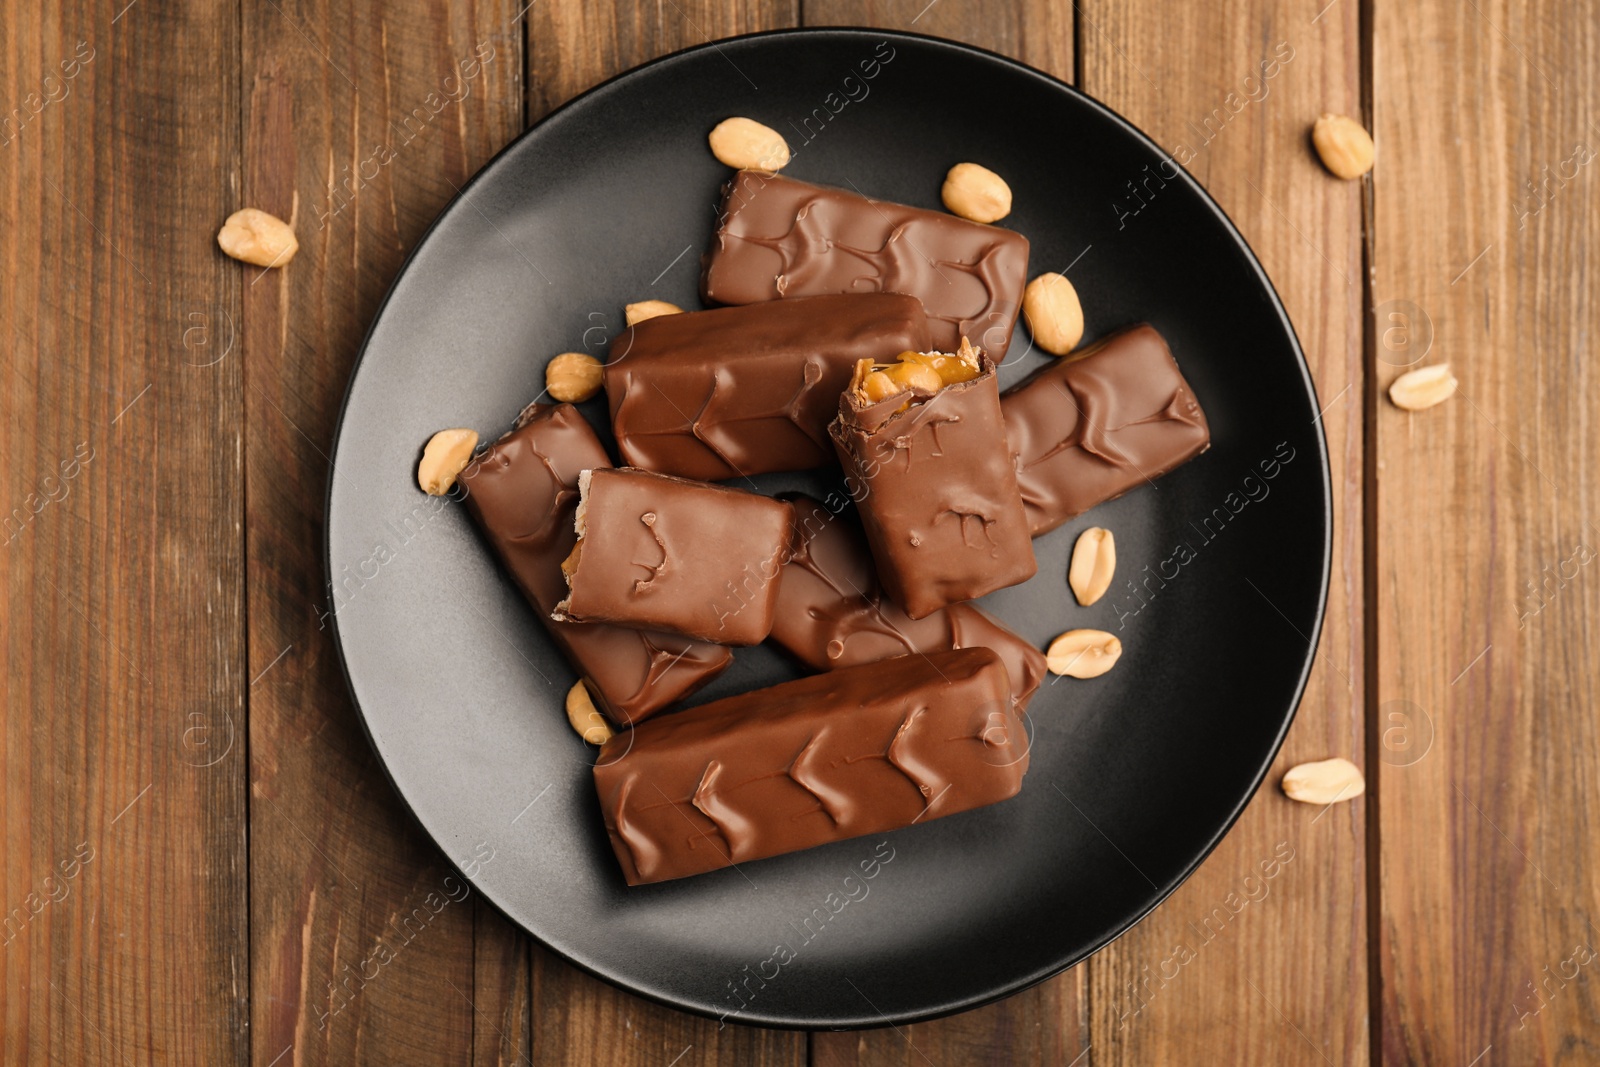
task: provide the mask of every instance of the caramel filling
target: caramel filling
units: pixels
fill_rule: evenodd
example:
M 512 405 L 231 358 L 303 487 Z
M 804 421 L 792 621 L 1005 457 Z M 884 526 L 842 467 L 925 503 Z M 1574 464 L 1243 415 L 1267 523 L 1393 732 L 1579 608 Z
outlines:
M 976 379 L 982 373 L 979 352 L 964 336 L 960 349 L 955 353 L 905 351 L 901 353 L 895 363 L 876 363 L 869 359 L 859 360 L 855 368 L 850 389 L 860 402 L 872 404 L 903 393 L 913 394 L 906 399 L 931 397 L 946 386 Z

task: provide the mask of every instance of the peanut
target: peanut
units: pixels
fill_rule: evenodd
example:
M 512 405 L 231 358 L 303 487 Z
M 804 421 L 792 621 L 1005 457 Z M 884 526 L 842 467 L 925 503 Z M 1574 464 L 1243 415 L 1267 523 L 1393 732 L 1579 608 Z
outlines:
M 647 300 L 639 302 L 631 303 L 625 306 L 625 322 L 629 327 L 648 319 L 664 315 L 683 313 L 682 308 L 668 302 L 659 300 Z
M 1360 796 L 1365 790 L 1365 783 L 1361 772 L 1351 761 L 1341 758 L 1299 764 L 1286 772 L 1281 781 L 1281 789 L 1290 799 L 1311 804 L 1326 805 Z
M 1325 113 L 1316 120 L 1312 132 L 1313 143 L 1324 166 L 1337 177 L 1347 180 L 1357 179 L 1372 169 L 1376 149 L 1372 138 L 1360 123 L 1347 116 Z
M 438 496 L 449 492 L 461 472 L 470 460 L 478 441 L 478 434 L 472 429 L 457 428 L 438 431 L 428 442 L 418 468 L 418 485 L 428 494 Z
M 1458 381 L 1450 372 L 1449 364 L 1439 364 L 1406 372 L 1394 380 L 1389 389 L 1389 396 L 1396 406 L 1409 411 L 1417 411 L 1429 408 L 1445 401 L 1456 392 Z
M 1114 534 L 1106 528 L 1092 527 L 1083 532 L 1076 541 L 1069 566 L 1068 581 L 1079 604 L 1083 606 L 1090 606 L 1100 599 L 1108 589 L 1114 575 L 1116 559 Z
M 938 371 L 924 363 L 918 362 L 900 362 L 880 372 L 904 390 L 932 394 L 942 389 L 943 381 Z
M 1009 214 L 1012 207 L 1012 193 L 1007 183 L 996 173 L 978 164 L 963 162 L 952 167 L 948 173 L 941 190 L 941 198 L 946 208 L 955 215 L 980 223 L 993 223 Z
M 217 235 L 217 241 L 221 249 L 230 257 L 267 268 L 282 266 L 292 260 L 298 249 L 298 243 L 293 230 L 287 223 L 259 209 L 245 208 L 230 215 Z
M 578 403 L 590 399 L 600 390 L 603 380 L 603 365 L 596 358 L 582 353 L 568 352 L 557 355 L 546 365 L 546 388 L 551 397 L 559 402 Z
M 905 391 L 901 385 L 883 371 L 872 371 L 863 378 L 859 387 L 861 397 L 868 403 L 875 403 Z
M 719 161 L 733 168 L 777 172 L 790 161 L 790 151 L 783 137 L 776 131 L 751 119 L 734 116 L 718 124 L 711 132 L 708 139 L 711 150 Z
M 1120 657 L 1122 650 L 1121 642 L 1116 636 L 1104 631 L 1089 629 L 1075 629 L 1062 634 L 1052 641 L 1046 652 L 1047 666 L 1052 673 L 1083 679 L 1098 677 L 1111 669 Z
M 1057 355 L 1066 355 L 1081 341 L 1084 331 L 1082 307 L 1075 289 L 1067 278 L 1057 273 L 1044 273 L 1033 279 L 1026 287 L 1023 299 L 1023 313 L 1036 344 L 1045 351 Z
M 597 710 L 584 683 L 581 679 L 572 686 L 566 697 L 565 706 L 570 725 L 587 744 L 602 745 L 614 735 L 614 731 Z
M 981 373 L 975 357 L 970 363 L 959 355 L 934 352 L 909 352 L 901 354 L 901 362 L 922 364 L 932 369 L 944 385 L 956 384 L 974 379 Z

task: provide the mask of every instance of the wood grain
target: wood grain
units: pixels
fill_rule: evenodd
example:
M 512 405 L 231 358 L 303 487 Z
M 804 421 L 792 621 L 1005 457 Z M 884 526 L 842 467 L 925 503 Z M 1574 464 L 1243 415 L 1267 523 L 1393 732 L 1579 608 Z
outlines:
M 800 1064 L 805 1058 L 805 1038 L 799 1034 L 725 1025 L 677 1012 L 628 994 L 572 968 L 556 956 L 533 945 L 533 1064 L 609 1065 Z M 650 8 L 618 1 L 543 0 L 529 11 L 528 116 L 531 123 L 598 82 L 657 56 L 726 36 L 794 25 L 797 17 L 793 5 L 779 0 L 742 0 L 728 4 L 703 0 L 670 0 Z
M 1337 182 L 1322 171 L 1308 146 L 1308 126 L 1324 109 L 1360 114 L 1360 41 L 1357 4 L 1309 5 L 1270 0 L 1220 6 L 1122 5 L 1090 0 L 1080 6 L 1083 88 L 1142 127 L 1205 185 L 1243 231 L 1281 295 L 1308 356 L 1322 405 L 1332 464 L 1335 535 L 1329 604 L 1315 669 L 1292 730 L 1267 782 L 1228 837 L 1192 878 L 1148 919 L 1090 962 L 1093 1059 L 1099 1065 L 1210 1062 L 1344 1065 L 1366 1060 L 1365 800 L 1357 800 L 1322 811 L 1289 802 L 1276 787 L 1283 770 L 1296 763 L 1338 755 L 1363 763 L 1362 306 L 1361 185 Z M 1247 626 L 1284 625 L 1270 603 Z
M 527 1051 L 532 1044 L 530 943 L 528 937 L 480 897 L 475 903 L 474 999 L 477 1010 L 474 1022 L 473 1067 L 504 1067 L 527 1060 Z
M 969 1063 L 1064 1064 L 1076 1059 L 1088 1043 L 1086 973 L 1078 969 L 986 1008 L 931 1022 L 860 1033 L 816 1033 L 811 1038 L 812 1062 L 818 1067 L 860 1067 L 896 1064 Z M 807 25 L 864 25 L 950 37 L 1012 56 L 1069 82 L 1074 80 L 1073 12 L 1071 6 L 1035 0 L 1018 0 L 982 5 L 961 0 L 903 0 L 859 2 L 852 0 L 805 0 L 802 17 Z
M 328 464 L 337 411 L 362 336 L 406 253 L 461 184 L 522 127 L 522 27 L 511 3 L 403 0 L 359 6 L 275 0 L 245 9 L 242 201 L 294 220 L 302 247 L 288 270 L 247 273 L 242 334 L 245 388 L 250 635 L 252 1051 L 258 1064 L 494 1062 L 501 1037 L 526 1015 L 524 956 L 501 923 L 479 921 L 470 891 L 407 815 L 382 775 L 348 698 L 329 631 L 321 549 Z
M 244 746 L 225 747 L 226 731 L 243 723 L 244 635 L 239 363 L 207 363 L 191 314 L 216 322 L 238 314 L 241 279 L 211 242 L 229 201 L 219 162 L 236 156 L 238 16 L 230 7 L 124 11 L 118 2 L 51 4 L 0 3 L 0 337 L 0 493 L 3 677 L 0 687 L 0 841 L 0 1058 L 6 1062 L 239 1064 L 249 1055 L 241 1030 L 248 998 Z
M 1594 419 L 1597 384 L 1591 349 L 1600 319 L 1591 264 L 1600 228 L 1595 152 L 1600 138 L 1594 3 L 1527 10 L 1488 0 L 1460 5 L 1430 1 L 1374 8 L 1373 100 L 1378 157 L 1372 262 L 1379 338 L 1396 325 L 1396 308 L 1432 329 L 1431 351 L 1375 346 L 1374 391 L 1386 389 L 1407 358 L 1450 363 L 1460 381 L 1459 395 L 1438 408 L 1409 415 L 1376 394 L 1372 414 L 1376 452 L 1376 700 L 1383 726 L 1397 710 L 1432 728 L 1432 745 L 1414 762 L 1378 767 L 1381 808 L 1381 1054 L 1383 1063 L 1567 1064 L 1600 1061 L 1600 915 L 1597 684 L 1600 605 L 1595 472 L 1600 453 Z
M 529 10 L 528 121 L 534 122 L 574 96 L 616 74 L 661 55 L 735 35 L 797 25 L 796 0 L 667 0 L 648 6 L 620 0 L 542 0 Z
M 1030 64 L 1065 81 L 1074 82 L 1074 6 L 1045 0 L 1004 0 L 980 3 L 968 0 L 802 0 L 802 23 L 810 27 L 854 25 L 907 31 L 949 38 L 995 51 Z

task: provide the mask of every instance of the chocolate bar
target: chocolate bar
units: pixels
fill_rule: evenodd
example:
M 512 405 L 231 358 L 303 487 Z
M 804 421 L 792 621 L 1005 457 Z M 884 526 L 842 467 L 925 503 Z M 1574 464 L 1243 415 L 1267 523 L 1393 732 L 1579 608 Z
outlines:
M 1002 421 L 994 365 L 988 357 L 963 344 L 961 359 L 971 359 L 975 377 L 925 390 L 921 387 L 868 401 L 870 367 L 858 364 L 857 379 L 840 397 L 838 418 L 829 426 L 851 494 L 856 499 L 881 582 L 892 599 L 913 619 L 920 619 L 948 605 L 1025 581 L 1036 573 L 1036 563 Z
M 860 194 L 755 171 L 740 170 L 726 186 L 715 243 L 703 262 L 702 293 L 707 302 L 738 305 L 831 293 L 894 292 L 917 296 L 929 315 L 932 346 L 952 352 L 964 336 L 989 351 L 1004 354 L 1019 313 L 1027 274 L 1029 243 L 1021 234 L 941 212 L 870 199 Z
M 654 317 L 627 329 L 613 342 L 604 380 L 618 447 L 626 464 L 657 472 L 710 481 L 771 472 L 807 469 L 835 461 L 826 429 L 857 359 L 891 359 L 901 351 L 929 347 L 928 321 L 915 297 L 886 293 L 822 296 Z
M 1071 518 L 1175 468 L 1209 448 L 1210 436 L 1205 414 L 1160 334 L 1152 326 L 1141 324 L 1124 329 L 1047 366 L 1006 392 L 1001 399 L 1007 436 L 1016 462 L 1017 479 L 1033 536 L 1040 536 Z
M 631 468 L 584 471 L 579 478 L 580 499 L 576 517 L 577 541 L 563 566 L 570 593 L 551 613 L 558 621 L 597 622 L 679 633 L 726 645 L 751 645 L 763 640 L 771 628 L 781 568 L 790 555 L 793 515 L 790 505 L 769 497 Z
M 1028 740 L 1019 715 L 1012 705 L 1005 668 L 994 650 L 969 648 L 852 667 L 726 698 L 651 721 L 604 743 L 593 771 L 605 824 L 628 885 L 679 878 L 866 834 L 880 833 L 1001 801 L 1017 794 L 1028 765 Z
M 1040 651 L 971 603 L 956 603 L 916 621 L 883 596 L 863 534 L 853 516 L 836 513 L 812 498 L 797 494 L 785 496 L 795 510 L 797 531 L 793 559 L 782 569 L 776 614 L 770 640 L 816 671 L 826 671 L 874 662 L 909 653 L 930 653 L 968 647 L 989 647 L 1000 655 L 1010 679 L 1013 703 L 1022 712 L 1047 671 L 1045 657 Z
M 610 466 L 604 448 L 583 416 L 572 405 L 534 405 L 523 412 L 514 429 L 472 460 L 459 477 L 467 510 L 510 575 L 582 677 L 598 708 L 618 726 L 638 723 L 701 687 L 731 664 L 731 652 L 724 647 L 676 635 L 608 626 L 554 622 L 548 616 L 568 590 L 560 567 L 575 543 L 574 521 L 580 471 Z

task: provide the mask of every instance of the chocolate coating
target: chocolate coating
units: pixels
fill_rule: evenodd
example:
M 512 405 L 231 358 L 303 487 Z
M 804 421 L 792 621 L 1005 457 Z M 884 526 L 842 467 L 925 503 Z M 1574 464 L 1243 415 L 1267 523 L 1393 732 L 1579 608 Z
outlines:
M 1001 399 L 1008 441 L 1016 463 L 1018 483 L 1033 535 L 1041 535 L 1071 518 L 1175 468 L 1210 447 L 1210 433 L 1203 411 L 1160 334 L 1146 323 L 1124 329 L 1046 367 L 1007 391 Z
M 964 335 L 988 351 L 1004 354 L 1019 313 L 1027 274 L 1029 243 L 1021 234 L 941 212 L 870 199 L 857 193 L 753 171 L 738 171 L 726 187 L 715 243 L 703 263 L 702 294 L 709 303 L 742 304 L 831 293 L 894 292 L 918 296 L 929 316 L 933 347 L 954 352 Z
M 619 726 L 638 723 L 701 687 L 732 663 L 729 649 L 677 635 L 605 626 L 550 621 L 549 614 L 568 591 L 559 566 L 575 542 L 573 523 L 579 471 L 610 465 L 606 453 L 591 427 L 573 406 L 563 405 L 529 407 L 515 428 L 477 456 L 459 476 L 467 509 L 493 550 L 585 682 L 599 710 Z
M 874 662 L 909 653 L 928 653 L 968 647 L 987 647 L 1000 654 L 1011 682 L 1013 703 L 1023 711 L 1045 675 L 1046 661 L 1043 653 L 971 603 L 954 604 L 916 621 L 883 596 L 865 539 L 854 516 L 835 513 L 814 499 L 798 494 L 787 498 L 795 509 L 797 531 L 794 556 L 783 568 L 777 609 L 770 639 L 815 671 L 825 671 Z
M 915 297 L 887 293 L 823 296 L 654 317 L 627 329 L 613 342 L 604 377 L 618 447 L 627 464 L 653 471 L 710 481 L 770 472 L 807 469 L 835 461 L 826 430 L 857 359 L 889 360 L 906 350 L 924 351 L 930 344 L 926 317 Z
M 992 649 L 970 648 L 847 668 L 720 700 L 652 721 L 603 744 L 594 772 L 604 823 L 629 885 L 683 877 L 857 836 L 884 832 L 1004 800 L 1018 793 L 1029 762 L 1026 730 L 1011 703 L 1005 669 Z
M 1037 571 L 1029 530 L 1005 436 L 993 363 L 985 354 L 978 378 L 950 385 L 897 411 L 907 400 L 905 393 L 871 404 L 860 402 L 851 389 L 840 395 L 838 418 L 829 426 L 852 496 L 856 499 L 880 579 L 889 596 L 913 619 L 920 619 L 948 605 L 1028 580 Z
M 599 622 L 679 633 L 726 645 L 752 645 L 764 639 L 771 628 L 781 568 L 790 555 L 793 515 L 789 504 L 768 497 L 630 468 L 592 470 L 580 484 L 584 530 L 576 566 L 568 575 L 569 595 L 552 613 L 562 621 Z

